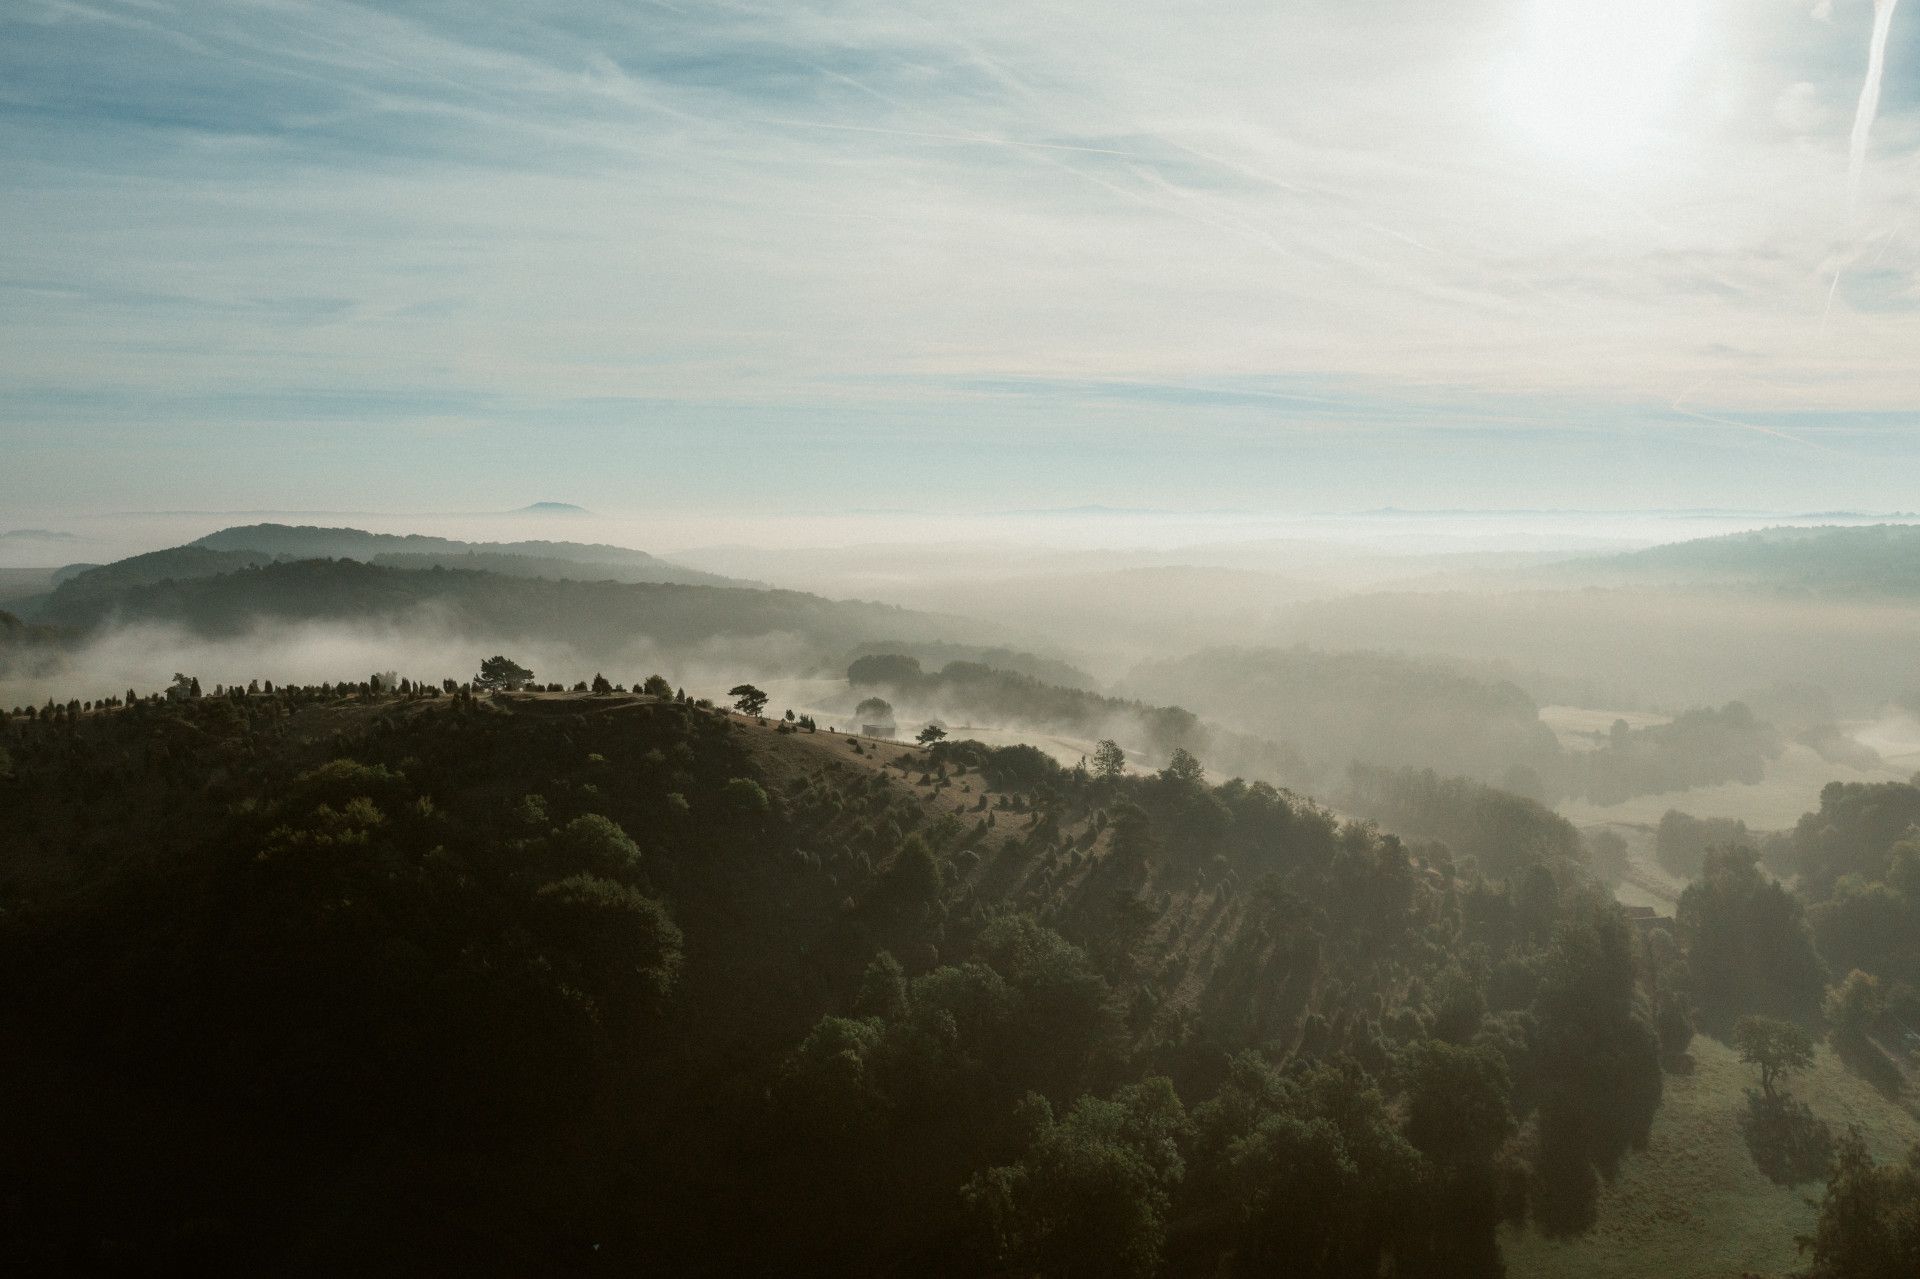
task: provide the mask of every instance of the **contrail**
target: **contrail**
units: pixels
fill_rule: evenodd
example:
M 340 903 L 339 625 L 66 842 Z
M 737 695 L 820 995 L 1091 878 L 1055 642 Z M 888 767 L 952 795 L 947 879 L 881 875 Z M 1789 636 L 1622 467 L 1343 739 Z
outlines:
M 1861 93 L 1852 132 L 1849 177 L 1849 213 L 1857 205 L 1860 183 L 1866 158 L 1870 133 L 1879 105 L 1885 61 L 1885 53 L 1891 21 L 1899 0 L 1874 0 L 1874 21 L 1867 74 Z

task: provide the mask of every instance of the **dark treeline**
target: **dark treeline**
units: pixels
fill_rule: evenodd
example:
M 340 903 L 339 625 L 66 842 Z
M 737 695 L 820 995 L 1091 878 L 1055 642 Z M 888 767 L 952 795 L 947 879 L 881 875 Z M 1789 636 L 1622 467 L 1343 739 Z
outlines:
M 1189 752 L 1146 777 L 1064 771 L 1035 749 L 952 742 L 913 751 L 723 716 L 676 697 L 477 698 L 460 686 L 381 694 L 366 687 L 232 691 L 1 724 L 0 933 L 8 1095 L 45 1098 L 0 1118 L 0 1232 L 21 1267 L 289 1271 L 1137 1274 L 1498 1275 L 1501 1221 L 1572 1233 L 1592 1224 L 1598 1185 L 1646 1135 L 1661 1095 L 1661 977 L 1654 955 L 1561 847 L 1410 846 L 1263 784 L 1212 784 Z
M 221 551 L 249 550 L 284 559 L 347 558 L 370 562 L 382 555 L 442 556 L 459 557 L 473 555 L 635 567 L 680 568 L 645 552 L 613 545 L 541 540 L 501 543 L 477 543 L 420 534 L 385 534 L 345 527 L 294 526 L 268 523 L 225 528 L 189 544 Z M 708 580 L 727 580 L 689 569 L 683 571 Z
M 1098 691 L 1101 683 L 1089 672 L 1061 659 L 1002 646 L 970 645 L 939 641 L 914 642 L 891 639 L 864 643 L 852 652 L 852 658 L 909 656 L 923 667 L 936 669 L 952 662 L 970 662 L 1030 677 L 1045 683 L 1075 689 Z
M 1597 750 L 1567 755 L 1564 791 L 1601 804 L 1617 803 L 1638 795 L 1657 794 L 1731 782 L 1755 784 L 1763 779 L 1767 762 L 1781 753 L 1782 736 L 1772 724 L 1759 720 L 1745 704 L 1736 701 L 1721 708 L 1699 708 L 1682 713 L 1669 722 L 1632 730 L 1623 722 L 1616 722 L 1606 744 Z

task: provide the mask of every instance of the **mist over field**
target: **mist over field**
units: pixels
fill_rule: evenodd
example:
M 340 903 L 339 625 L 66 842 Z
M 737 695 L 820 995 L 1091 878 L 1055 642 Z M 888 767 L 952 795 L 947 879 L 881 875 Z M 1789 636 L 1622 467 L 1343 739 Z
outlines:
M 711 696 L 744 679 L 768 685 L 823 723 L 851 722 L 858 697 L 846 668 L 864 654 L 896 652 L 921 661 L 917 683 L 884 688 L 901 723 L 938 721 L 1004 737 L 1038 736 L 1068 764 L 1109 736 L 1156 764 L 1176 745 L 1206 744 L 1269 781 L 1334 795 L 1349 764 L 1438 770 L 1504 786 L 1596 821 L 1694 791 L 1710 811 L 1776 825 L 1813 802 L 1829 770 L 1854 779 L 1905 779 L 1907 709 L 1920 683 L 1920 588 L 1865 553 L 1912 556 L 1920 530 L 1876 515 L 1376 511 L 1300 518 L 1089 510 L 958 517 L 759 515 L 692 520 L 608 516 L 580 510 L 223 524 L 220 516 L 86 516 L 9 544 L 42 555 L 0 580 L 19 635 L 0 664 L 0 703 L 12 706 L 160 690 L 180 671 L 214 684 L 361 682 L 373 671 L 467 681 L 485 656 L 510 652 L 542 681 L 572 686 L 601 674 L 626 687 L 653 673 Z M 1659 744 L 1663 723 L 1736 705 L 1752 713 L 1746 740 Z M 361 557 L 322 577 L 290 560 L 339 550 Z M 1179 732 L 1145 726 L 1155 710 L 1184 716 Z M 271 592 L 237 568 L 287 579 Z M 989 673 L 940 679 L 954 661 Z M 1616 720 L 1633 736 L 1608 741 Z

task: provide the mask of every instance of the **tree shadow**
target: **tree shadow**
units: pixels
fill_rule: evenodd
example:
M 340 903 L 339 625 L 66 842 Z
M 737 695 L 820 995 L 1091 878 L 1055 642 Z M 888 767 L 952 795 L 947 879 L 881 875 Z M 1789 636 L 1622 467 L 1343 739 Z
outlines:
M 1904 1073 L 1894 1059 L 1880 1046 L 1864 1035 L 1837 1035 L 1833 1037 L 1833 1049 L 1845 1067 L 1860 1076 L 1888 1099 L 1898 1099 L 1905 1090 L 1906 1080 Z

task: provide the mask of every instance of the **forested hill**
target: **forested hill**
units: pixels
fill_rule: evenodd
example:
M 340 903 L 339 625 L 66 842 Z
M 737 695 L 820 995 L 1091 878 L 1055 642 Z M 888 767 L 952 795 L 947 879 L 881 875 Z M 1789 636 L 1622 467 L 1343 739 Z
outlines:
M 417 534 L 383 534 L 345 527 L 289 526 L 269 523 L 226 528 L 190 544 L 219 551 L 252 551 L 286 559 L 347 558 L 376 563 L 391 562 L 400 567 L 464 567 L 497 568 L 502 564 L 543 565 L 548 571 L 528 575 L 581 577 L 589 573 L 618 580 L 671 582 L 712 585 L 759 585 L 682 566 L 646 552 L 613 545 L 540 540 L 505 543 L 477 543 Z
M 560 542 L 472 543 L 415 535 L 376 534 L 354 529 L 261 524 L 224 529 L 188 544 L 132 556 L 106 565 L 77 565 L 58 572 L 52 592 L 19 605 L 37 618 L 67 624 L 87 624 L 114 608 L 118 594 L 133 588 L 214 577 L 243 569 L 296 560 L 345 558 L 386 567 L 409 569 L 449 568 L 488 572 L 512 577 L 755 588 L 761 584 L 685 568 L 644 552 L 616 546 Z
M 1568 1233 L 1591 1226 L 1599 1180 L 1645 1138 L 1662 1092 L 1652 988 L 1633 933 L 1564 850 L 1504 861 L 1472 847 L 1408 846 L 1264 785 L 1214 784 L 1191 756 L 1144 778 L 1063 771 L 1035 749 L 947 741 L 925 752 L 635 696 L 473 697 L 338 687 L 242 693 L 0 719 L 1 1086 L 32 1103 L 0 1109 L 0 1238 L 23 1273 L 93 1266 L 206 1273 L 1222 1274 L 1497 1276 L 1500 1220 Z
M 661 644 L 690 644 L 727 636 L 762 636 L 784 632 L 825 654 L 838 655 L 874 634 L 902 634 L 933 639 L 965 632 L 967 624 L 885 605 L 831 600 L 799 592 L 687 585 L 534 578 L 467 570 L 404 570 L 345 560 L 303 560 L 272 563 L 207 577 L 170 579 L 90 594 L 57 595 L 43 615 L 76 629 L 118 623 L 159 622 L 214 636 L 241 635 L 262 621 L 334 621 L 352 624 L 399 624 L 430 615 L 437 625 L 491 639 L 564 639 L 582 654 L 617 653 L 639 637 Z
M 1725 585 L 1820 596 L 1920 598 L 1920 524 L 1882 524 L 1870 526 L 1781 527 L 1657 546 L 1637 552 L 1571 561 L 1543 572 L 1568 584 Z

